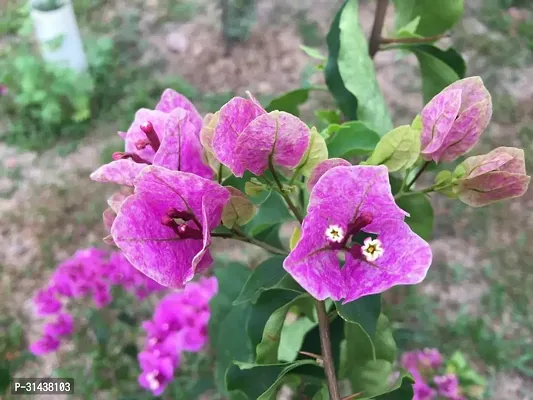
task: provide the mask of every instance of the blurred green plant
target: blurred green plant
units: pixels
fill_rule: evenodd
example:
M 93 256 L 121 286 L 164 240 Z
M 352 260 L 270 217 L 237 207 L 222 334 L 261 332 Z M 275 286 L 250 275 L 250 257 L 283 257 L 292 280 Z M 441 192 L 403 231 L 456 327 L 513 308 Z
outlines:
M 34 2 L 32 5 L 33 8 L 40 11 L 44 12 L 53 11 L 61 8 L 64 4 L 65 3 L 61 0 L 40 0 L 42 1 Z

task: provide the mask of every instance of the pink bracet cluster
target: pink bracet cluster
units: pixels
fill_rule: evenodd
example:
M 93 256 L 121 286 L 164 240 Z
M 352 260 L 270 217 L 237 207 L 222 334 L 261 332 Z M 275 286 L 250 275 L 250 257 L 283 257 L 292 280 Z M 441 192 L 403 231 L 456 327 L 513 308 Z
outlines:
M 203 278 L 197 282 L 188 283 L 183 290 L 171 293 L 161 300 L 156 308 L 152 320 L 143 322 L 143 327 L 147 334 L 145 348 L 138 356 L 139 363 L 142 371 L 138 381 L 142 387 L 151 391 L 155 395 L 160 395 L 168 384 L 173 378 L 175 369 L 179 367 L 181 352 L 199 352 L 205 345 L 208 339 L 208 324 L 210 316 L 209 302 L 216 294 L 218 290 L 218 281 L 213 277 Z
M 30 351 L 36 355 L 42 355 L 55 351 L 60 347 L 60 339 L 73 333 L 73 316 L 63 311 L 66 302 L 71 298 L 79 298 L 91 295 L 96 308 L 101 308 L 109 304 L 112 300 L 111 290 L 113 286 L 120 286 L 141 300 L 145 298 L 152 293 L 165 288 L 138 271 L 129 263 L 121 252 L 114 252 L 110 253 L 96 248 L 80 249 L 70 258 L 61 263 L 57 268 L 50 279 L 48 285 L 38 291 L 33 300 L 37 315 L 45 317 L 54 317 L 53 321 L 45 324 L 43 328 L 43 336 L 35 342 L 30 345 Z
M 450 373 L 442 373 L 442 369 L 444 360 L 438 349 L 432 349 L 426 348 L 426 349 L 407 352 L 402 355 L 401 362 L 401 366 L 407 370 L 415 379 L 413 400 L 435 400 L 439 399 L 462 400 L 467 400 L 463 395 L 457 375 Z

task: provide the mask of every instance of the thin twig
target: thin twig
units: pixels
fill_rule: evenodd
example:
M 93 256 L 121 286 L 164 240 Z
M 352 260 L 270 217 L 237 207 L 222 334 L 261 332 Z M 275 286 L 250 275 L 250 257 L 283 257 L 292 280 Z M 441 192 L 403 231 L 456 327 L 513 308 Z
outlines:
M 212 233 L 211 236 L 216 237 L 227 239 L 232 239 L 237 240 L 248 243 L 253 244 L 266 250 L 274 254 L 282 255 L 283 256 L 287 256 L 289 253 L 284 250 L 280 249 L 246 235 L 242 231 L 235 230 L 235 233 Z
M 272 174 L 276 184 L 278 186 L 280 193 L 283 197 L 296 218 L 297 218 L 300 223 L 301 225 L 303 221 L 303 218 L 299 211 L 285 191 L 284 192 L 283 186 L 272 163 L 272 159 L 269 159 L 269 168 Z
M 380 41 L 381 44 L 394 44 L 398 43 L 399 44 L 404 43 L 408 44 L 409 43 L 426 43 L 433 42 L 446 37 L 450 37 L 450 33 L 445 33 L 437 35 L 425 37 L 410 37 L 400 38 L 402 37 L 394 38 L 386 38 L 382 37 Z
M 377 0 L 376 10 L 374 18 L 374 21 L 369 42 L 369 54 L 372 59 L 378 51 L 381 41 L 381 34 L 383 27 L 386 13 L 388 5 L 388 0 Z
M 318 316 L 320 337 L 323 363 L 328 385 L 330 397 L 331 400 L 341 400 L 340 393 L 336 377 L 334 361 L 331 348 L 331 344 L 329 328 L 329 323 L 324 302 L 322 301 L 316 300 L 316 307 Z
M 358 392 L 343 398 L 342 400 L 351 400 L 356 399 L 356 398 L 361 396 L 364 393 L 362 392 Z
M 425 170 L 429 165 L 431 163 L 428 161 L 426 161 L 414 177 L 410 182 L 406 185 L 405 190 L 409 190 L 411 186 L 412 186 Z

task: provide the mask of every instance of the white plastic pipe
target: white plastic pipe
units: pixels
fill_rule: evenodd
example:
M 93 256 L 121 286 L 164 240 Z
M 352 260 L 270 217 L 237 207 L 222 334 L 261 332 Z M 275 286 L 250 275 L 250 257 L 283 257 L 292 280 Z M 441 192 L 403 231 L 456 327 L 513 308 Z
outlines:
M 72 5 L 69 0 L 64 0 L 62 5 L 59 9 L 50 11 L 40 11 L 32 7 L 40 1 L 38 0 L 30 0 L 32 5 L 31 12 L 35 33 L 39 42 L 41 53 L 45 61 L 50 63 L 54 63 L 70 67 L 80 72 L 87 70 L 87 62 Z

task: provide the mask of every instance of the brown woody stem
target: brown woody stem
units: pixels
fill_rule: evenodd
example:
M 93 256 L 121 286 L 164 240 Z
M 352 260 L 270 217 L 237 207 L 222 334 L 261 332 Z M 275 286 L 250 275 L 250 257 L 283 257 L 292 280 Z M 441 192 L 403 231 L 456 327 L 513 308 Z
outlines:
M 336 376 L 334 361 L 331 348 L 331 344 L 329 326 L 329 322 L 326 311 L 325 304 L 323 301 L 316 300 L 316 306 L 318 317 L 320 337 L 323 364 L 326 376 L 331 400 L 341 400 L 340 393 Z

